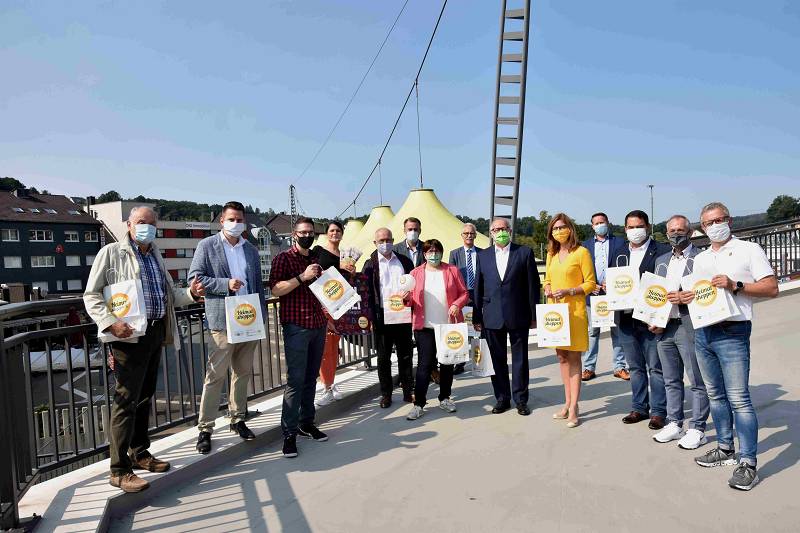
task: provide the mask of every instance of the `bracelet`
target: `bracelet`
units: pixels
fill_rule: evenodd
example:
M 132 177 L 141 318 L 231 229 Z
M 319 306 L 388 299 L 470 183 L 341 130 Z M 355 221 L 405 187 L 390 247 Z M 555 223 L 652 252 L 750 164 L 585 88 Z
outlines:
M 303 285 L 303 282 L 299 275 L 298 274 L 295 278 L 298 282 L 299 285 Z

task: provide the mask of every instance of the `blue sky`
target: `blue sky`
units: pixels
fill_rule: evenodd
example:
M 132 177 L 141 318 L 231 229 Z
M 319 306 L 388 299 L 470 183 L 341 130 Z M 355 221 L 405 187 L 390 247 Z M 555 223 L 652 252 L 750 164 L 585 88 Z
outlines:
M 214 202 L 236 199 L 276 211 L 288 208 L 288 188 L 306 165 L 346 103 L 404 0 L 240 2 L 224 6 L 217 2 L 5 2 L 0 7 L 0 120 L 0 175 L 18 177 L 28 184 L 71 195 L 98 194 L 112 188 L 123 194 Z M 533 8 L 520 215 L 564 210 L 582 222 L 600 208 L 619 221 L 630 208 L 649 208 L 648 184 L 655 184 L 657 220 L 682 211 L 694 218 L 704 202 L 721 199 L 738 215 L 764 211 L 776 194 L 800 194 L 800 4 L 789 1 L 533 1 Z M 500 1 L 450 0 L 419 85 L 424 180 L 453 212 L 488 217 L 494 88 Z M 383 52 L 335 136 L 297 186 L 301 205 L 308 214 L 332 217 L 346 207 L 371 168 L 410 85 L 441 4 L 432 0 L 411 0 Z M 383 201 L 399 209 L 409 189 L 418 185 L 416 116 L 407 112 L 382 164 Z M 380 202 L 378 179 L 369 185 L 356 206 L 359 215 Z

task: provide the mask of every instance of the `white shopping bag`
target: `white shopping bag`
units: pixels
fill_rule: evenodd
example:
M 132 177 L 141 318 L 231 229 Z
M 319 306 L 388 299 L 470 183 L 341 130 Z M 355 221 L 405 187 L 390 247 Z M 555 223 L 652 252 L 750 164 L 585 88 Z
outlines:
M 330 266 L 327 270 L 323 271 L 322 275 L 308 287 L 334 320 L 338 320 L 353 306 L 361 301 L 361 298 L 357 291 L 351 286 L 334 266 Z
M 683 277 L 681 283 L 683 290 L 690 290 L 694 292 L 694 299 L 688 304 L 688 308 L 693 327 L 697 329 L 721 322 L 740 314 L 740 311 L 731 294 L 725 289 L 714 287 L 711 283 L 713 275 L 696 271 Z
M 609 309 L 608 304 L 608 295 L 598 295 L 596 296 L 590 296 L 590 313 L 591 327 L 595 328 L 604 327 L 616 327 L 616 324 L 614 320 L 614 312 Z
M 453 324 L 435 324 L 433 329 L 435 336 L 437 355 L 437 359 L 441 364 L 450 365 L 462 363 L 466 363 L 470 358 L 469 348 L 470 349 L 466 323 L 461 322 Z
M 472 355 L 473 369 L 473 375 L 477 377 L 489 377 L 495 374 L 489 348 L 486 339 L 477 339 L 473 351 Z
M 473 307 L 469 306 L 465 306 L 462 310 L 463 316 L 464 316 L 464 320 L 467 325 L 468 329 L 468 335 L 471 337 L 477 337 L 478 335 L 474 328 L 472 320 L 473 316 Z
M 536 309 L 538 344 L 541 347 L 553 347 L 570 346 L 571 342 L 569 315 L 569 308 L 567 304 L 563 303 L 558 303 L 554 304 L 537 304 Z
M 264 323 L 260 301 L 258 293 L 244 295 L 230 296 L 225 298 L 227 341 L 232 344 L 252 341 L 266 338 Z
M 616 259 L 616 267 L 609 267 L 606 271 L 606 293 L 608 297 L 608 308 L 611 310 L 622 310 L 633 309 L 638 289 L 640 276 L 638 269 L 630 265 L 624 266 L 619 266 L 619 260 L 623 258 L 627 260 L 627 256 L 621 255 Z
M 384 324 L 402 324 L 411 323 L 411 310 L 410 306 L 406 306 L 401 293 L 397 293 L 383 299 L 383 304 Z
M 667 293 L 678 290 L 679 286 L 672 283 L 666 278 L 649 272 L 644 272 L 641 277 L 633 312 L 633 318 L 654 326 L 662 328 L 666 327 L 673 305 L 667 299 Z
M 122 339 L 116 337 L 109 332 L 98 332 L 98 341 L 103 342 L 124 341 L 142 336 L 146 333 L 147 321 L 142 282 L 138 279 L 120 281 L 104 287 L 103 292 L 104 299 L 108 308 L 117 319 L 126 323 L 133 329 L 133 334 L 129 337 Z

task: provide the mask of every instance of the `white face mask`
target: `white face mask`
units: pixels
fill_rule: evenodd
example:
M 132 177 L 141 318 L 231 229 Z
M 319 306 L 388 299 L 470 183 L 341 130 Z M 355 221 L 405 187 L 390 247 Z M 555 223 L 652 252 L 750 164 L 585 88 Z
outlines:
M 647 240 L 648 236 L 646 228 L 635 228 L 626 230 L 626 235 L 629 241 L 634 244 L 640 244 Z
M 382 243 L 378 243 L 377 245 L 377 249 L 380 254 L 385 256 L 389 254 L 392 250 L 393 248 L 393 244 L 388 242 L 384 242 Z
M 238 237 L 242 234 L 245 229 L 245 224 L 243 223 L 233 221 L 225 220 L 223 223 L 223 227 L 224 231 L 233 237 Z
M 408 242 L 412 243 L 416 243 L 418 240 L 419 236 L 419 232 L 414 230 L 413 230 L 406 232 L 406 238 Z
M 706 234 L 712 242 L 718 243 L 727 241 L 731 235 L 730 225 L 726 222 L 722 223 L 714 224 L 706 229 Z

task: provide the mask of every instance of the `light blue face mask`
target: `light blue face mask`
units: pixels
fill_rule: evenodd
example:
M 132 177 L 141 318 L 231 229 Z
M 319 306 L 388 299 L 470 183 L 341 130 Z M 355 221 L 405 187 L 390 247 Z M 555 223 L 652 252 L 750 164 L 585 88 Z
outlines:
M 146 224 L 136 224 L 134 228 L 135 230 L 135 240 L 140 244 L 149 244 L 155 239 L 156 235 L 156 228 L 154 225 Z
M 602 223 L 595 226 L 594 225 L 594 230 L 597 235 L 601 236 L 605 236 L 608 232 L 608 224 L 604 223 Z

